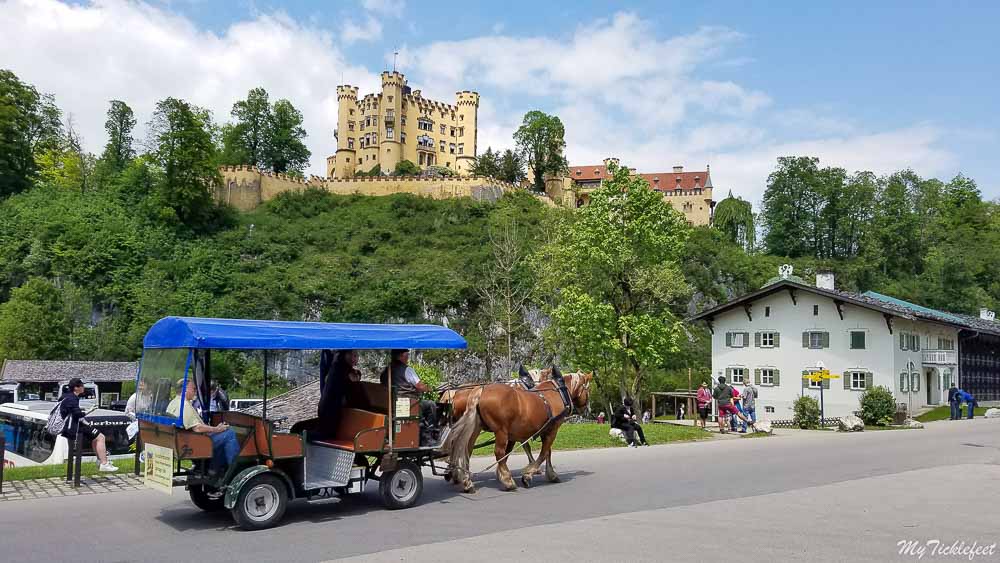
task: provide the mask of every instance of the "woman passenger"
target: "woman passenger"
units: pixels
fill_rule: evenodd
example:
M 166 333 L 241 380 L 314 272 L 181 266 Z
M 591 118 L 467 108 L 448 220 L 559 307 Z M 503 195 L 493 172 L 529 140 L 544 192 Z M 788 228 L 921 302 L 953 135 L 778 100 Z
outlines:
M 360 372 L 356 367 L 358 360 L 358 353 L 354 350 L 341 350 L 337 355 L 327 375 L 325 384 L 318 408 L 318 427 L 321 433 L 326 436 L 335 436 L 339 422 L 341 410 L 345 404 L 347 389 L 349 382 L 360 382 Z

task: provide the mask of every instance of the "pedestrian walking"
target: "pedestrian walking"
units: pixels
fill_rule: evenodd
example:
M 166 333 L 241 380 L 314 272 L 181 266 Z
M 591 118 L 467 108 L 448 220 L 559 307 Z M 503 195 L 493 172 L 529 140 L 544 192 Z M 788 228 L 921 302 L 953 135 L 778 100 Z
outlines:
M 677 420 L 683 420 L 685 417 L 685 406 L 682 402 L 678 407 L 676 415 Z
M 958 392 L 959 390 L 954 382 L 952 382 L 949 389 L 948 396 L 948 402 L 950 406 L 950 420 L 957 420 L 961 418 L 961 413 L 960 400 L 958 396 Z
M 707 430 L 707 419 L 711 408 L 712 394 L 708 387 L 708 383 L 703 381 L 700 386 L 696 396 L 696 401 L 698 413 L 698 419 L 695 423 L 699 422 L 702 428 Z

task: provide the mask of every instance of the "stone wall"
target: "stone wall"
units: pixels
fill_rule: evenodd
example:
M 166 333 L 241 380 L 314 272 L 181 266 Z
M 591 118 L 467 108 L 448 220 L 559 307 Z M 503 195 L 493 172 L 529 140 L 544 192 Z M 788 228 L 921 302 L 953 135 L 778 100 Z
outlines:
M 405 193 L 437 199 L 468 197 L 482 201 L 496 201 L 506 192 L 518 189 L 514 185 L 483 177 L 363 177 L 336 179 L 313 176 L 307 179 L 302 179 L 280 174 L 265 173 L 251 166 L 224 166 L 219 169 L 223 179 L 222 183 L 215 191 L 216 200 L 231 205 L 239 210 L 248 211 L 284 192 L 291 191 L 301 191 L 309 187 L 323 189 L 335 194 L 346 195 L 357 194 L 371 196 L 382 196 Z

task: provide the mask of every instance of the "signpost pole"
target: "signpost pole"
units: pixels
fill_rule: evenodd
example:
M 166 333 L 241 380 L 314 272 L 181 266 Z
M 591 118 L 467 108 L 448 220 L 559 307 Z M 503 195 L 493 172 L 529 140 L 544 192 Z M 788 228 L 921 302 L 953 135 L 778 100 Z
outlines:
M 824 396 L 823 389 L 824 391 L 823 380 L 820 380 L 820 396 L 821 418 L 821 428 L 823 428 L 825 424 Z

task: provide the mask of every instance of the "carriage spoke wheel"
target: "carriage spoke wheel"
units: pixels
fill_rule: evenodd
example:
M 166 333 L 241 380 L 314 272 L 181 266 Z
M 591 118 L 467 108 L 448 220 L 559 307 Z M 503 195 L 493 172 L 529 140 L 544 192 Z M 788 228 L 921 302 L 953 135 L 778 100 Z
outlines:
M 287 505 L 287 490 L 284 483 L 276 476 L 267 473 L 256 476 L 242 487 L 232 511 L 234 519 L 241 528 L 252 530 L 270 528 L 277 524 L 283 516 Z
M 396 470 L 384 472 L 380 478 L 379 489 L 385 506 L 390 509 L 402 509 L 411 507 L 416 503 L 422 493 L 423 481 L 419 466 L 411 462 L 400 462 Z

